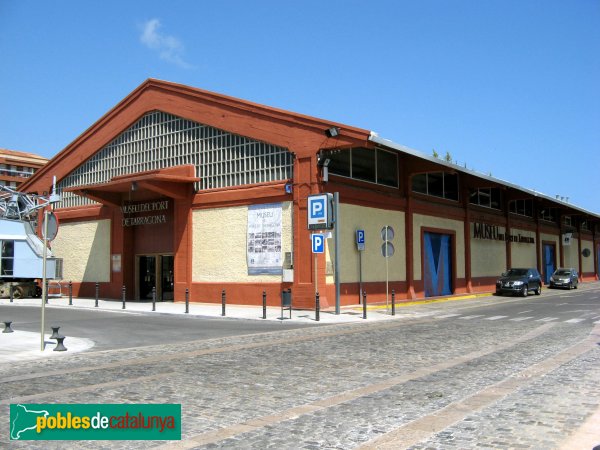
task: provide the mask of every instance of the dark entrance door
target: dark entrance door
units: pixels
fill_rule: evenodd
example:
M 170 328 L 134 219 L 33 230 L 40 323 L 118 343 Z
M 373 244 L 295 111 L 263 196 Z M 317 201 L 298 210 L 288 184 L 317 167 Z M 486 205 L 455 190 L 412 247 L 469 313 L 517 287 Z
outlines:
M 549 285 L 550 278 L 556 268 L 556 258 L 555 243 L 543 243 L 543 255 L 544 283 Z
M 152 300 L 152 291 L 153 287 L 156 287 L 156 256 L 139 256 L 139 296 L 140 300 Z
M 423 276 L 424 282 L 425 296 L 428 297 L 452 294 L 452 240 L 450 235 L 429 232 L 425 232 L 423 241 L 424 245 L 423 252 L 423 262 L 424 272 Z
M 139 300 L 152 300 L 152 290 L 156 287 L 156 301 L 172 301 L 174 298 L 174 260 L 173 255 L 164 255 L 158 254 L 156 255 L 138 255 L 138 283 L 137 285 Z
M 173 255 L 161 255 L 161 292 L 162 300 L 174 300 L 174 274 Z

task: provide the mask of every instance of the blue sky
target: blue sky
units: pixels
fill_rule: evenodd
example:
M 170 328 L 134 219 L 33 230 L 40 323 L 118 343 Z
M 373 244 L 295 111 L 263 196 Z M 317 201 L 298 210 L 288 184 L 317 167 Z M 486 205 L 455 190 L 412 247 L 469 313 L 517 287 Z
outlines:
M 555 0 L 285 1 L 112 1 L 59 1 L 0 0 L 0 147 L 31 152 L 50 157 L 62 149 L 147 78 L 151 77 L 185 84 L 260 103 L 376 131 L 380 136 L 431 155 L 434 148 L 441 156 L 448 152 L 460 164 L 551 196 L 560 194 L 576 205 L 600 214 L 600 0 Z

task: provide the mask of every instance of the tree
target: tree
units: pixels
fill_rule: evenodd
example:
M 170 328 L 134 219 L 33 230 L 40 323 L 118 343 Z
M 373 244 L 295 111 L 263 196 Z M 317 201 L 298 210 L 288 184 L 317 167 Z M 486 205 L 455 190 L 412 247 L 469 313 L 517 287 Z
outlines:
M 447 151 L 444 159 L 446 159 L 444 160 L 451 163 L 452 162 L 452 158 L 451 154 Z
M 433 157 L 435 158 L 439 158 L 439 154 L 438 153 L 434 148 L 433 151 Z

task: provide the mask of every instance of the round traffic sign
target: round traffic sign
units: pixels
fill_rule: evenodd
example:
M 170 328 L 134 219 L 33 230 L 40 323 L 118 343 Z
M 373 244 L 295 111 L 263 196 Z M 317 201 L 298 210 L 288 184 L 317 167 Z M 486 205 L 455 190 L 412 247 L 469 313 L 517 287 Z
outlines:
M 383 243 L 381 248 L 382 256 L 386 257 L 390 257 L 393 256 L 395 251 L 394 246 L 391 242 L 388 241 Z
M 42 224 L 42 233 L 43 237 L 50 241 L 54 240 L 57 234 L 58 230 L 58 219 L 56 215 L 52 212 L 48 212 L 44 217 L 46 222 Z M 47 236 L 44 234 L 47 228 Z
M 381 231 L 381 236 L 382 240 L 387 241 L 391 241 L 394 237 L 394 229 L 390 226 L 384 226 Z

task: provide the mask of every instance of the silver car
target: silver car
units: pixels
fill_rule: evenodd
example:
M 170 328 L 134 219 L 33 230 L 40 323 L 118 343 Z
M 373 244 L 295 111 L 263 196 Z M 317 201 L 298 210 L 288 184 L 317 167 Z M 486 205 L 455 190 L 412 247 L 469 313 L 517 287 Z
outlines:
M 558 287 L 570 289 L 573 288 L 577 289 L 578 285 L 578 275 L 577 271 L 573 268 L 558 268 L 552 275 L 549 282 L 549 287 L 551 288 Z

